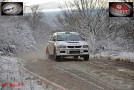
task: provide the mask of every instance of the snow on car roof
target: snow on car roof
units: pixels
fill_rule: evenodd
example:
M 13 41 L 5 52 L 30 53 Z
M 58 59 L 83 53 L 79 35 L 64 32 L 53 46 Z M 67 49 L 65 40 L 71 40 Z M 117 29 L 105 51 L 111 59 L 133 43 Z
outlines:
M 80 35 L 76 32 L 56 32 L 52 35 L 56 35 L 67 34 L 75 34 Z

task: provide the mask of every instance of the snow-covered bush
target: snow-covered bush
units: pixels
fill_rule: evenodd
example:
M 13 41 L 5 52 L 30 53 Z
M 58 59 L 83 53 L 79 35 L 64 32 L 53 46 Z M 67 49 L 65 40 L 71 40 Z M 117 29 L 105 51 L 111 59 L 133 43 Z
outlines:
M 34 5 L 27 8 L 31 8 L 30 9 L 31 12 L 27 13 L 24 14 L 24 19 L 27 23 L 27 25 L 28 25 L 32 32 L 32 34 L 34 38 L 37 43 L 44 43 L 48 36 L 48 32 L 50 32 L 52 28 L 51 29 L 50 25 L 48 25 L 48 22 L 47 22 L 45 13 L 41 12 L 40 6 L 38 5 Z
M 18 54 L 18 55 L 23 53 L 30 52 L 31 52 L 37 48 L 34 46 L 38 46 L 36 44 L 44 43 L 48 40 L 49 36 L 48 36 L 50 32 L 51 28 L 47 23 L 46 19 L 45 18 L 45 14 L 40 12 L 37 12 L 38 7 L 34 6 L 30 8 L 33 10 L 33 11 L 29 13 L 24 13 L 24 16 L 4 16 L 0 17 L 0 46 L 0 50 L 6 54 L 6 55 L 11 53 L 13 51 L 9 49 L 9 46 L 13 45 L 15 46 L 14 51 L 15 51 L 14 53 Z M 35 7 L 36 9 L 36 10 L 34 9 Z
M 4 17 L 0 17 L 0 28 L 1 26 L 0 31 L 0 48 L 3 49 L 8 46 L 10 45 L 14 45 L 17 52 L 18 53 L 22 53 L 23 51 L 27 51 L 30 49 L 28 48 L 33 48 L 33 45 L 36 43 L 33 37 L 30 29 L 27 24 L 28 23 L 24 21 L 23 18 L 18 16 L 18 17 L 16 16 L 12 17 L 14 16 L 9 17 L 3 16 Z

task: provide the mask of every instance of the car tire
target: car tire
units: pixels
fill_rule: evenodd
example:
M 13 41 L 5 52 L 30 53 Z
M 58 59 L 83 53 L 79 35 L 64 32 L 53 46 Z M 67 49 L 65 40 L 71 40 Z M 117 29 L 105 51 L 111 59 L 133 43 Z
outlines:
M 86 56 L 83 56 L 84 61 L 88 61 L 89 59 L 89 55 L 84 55 Z
M 56 56 L 55 61 L 59 62 L 60 60 L 61 62 L 61 56 Z

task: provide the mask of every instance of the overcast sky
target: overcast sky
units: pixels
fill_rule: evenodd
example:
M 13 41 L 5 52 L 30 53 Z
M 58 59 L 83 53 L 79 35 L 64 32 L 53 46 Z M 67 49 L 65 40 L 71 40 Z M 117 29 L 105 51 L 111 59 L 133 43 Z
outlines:
M 43 11 L 59 11 L 60 10 L 59 7 L 59 3 L 63 6 L 64 6 L 64 2 L 67 1 L 65 2 L 71 1 L 73 0 L 11 0 L 11 1 L 15 2 L 15 1 L 19 2 L 17 1 L 21 2 L 25 3 L 24 4 L 28 6 L 35 5 L 40 5 L 41 7 L 39 8 L 43 8 Z
M 71 0 L 10 0 L 13 1 L 20 1 L 26 3 L 28 5 L 39 4 L 43 4 L 48 5 L 46 4 L 51 5 L 51 2 L 53 4 L 54 2 L 55 5 L 59 3 L 59 2 L 62 3 L 65 1 L 73 1 Z
M 49 12 L 54 11 L 60 11 L 59 6 L 59 2 L 62 6 L 63 8 L 64 6 L 64 2 L 67 1 L 65 2 L 70 2 L 74 0 L 10 0 L 14 2 L 16 1 L 19 2 L 17 1 L 21 2 L 25 2 L 23 3 L 28 6 L 35 5 L 40 5 L 40 8 L 42 8 L 42 11 L 47 12 L 48 12 L 51 11 Z M 120 1 L 118 0 L 107 0 L 110 1 Z M 64 9 L 66 9 L 65 7 Z

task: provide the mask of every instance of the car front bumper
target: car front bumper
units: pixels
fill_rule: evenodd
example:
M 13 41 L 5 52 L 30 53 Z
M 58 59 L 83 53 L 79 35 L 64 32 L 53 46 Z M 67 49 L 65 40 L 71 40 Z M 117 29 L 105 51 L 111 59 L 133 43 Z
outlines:
M 87 48 L 57 48 L 56 51 L 56 55 L 59 56 L 76 56 L 89 55 L 89 49 Z

